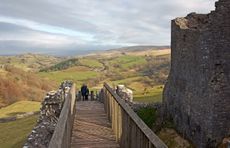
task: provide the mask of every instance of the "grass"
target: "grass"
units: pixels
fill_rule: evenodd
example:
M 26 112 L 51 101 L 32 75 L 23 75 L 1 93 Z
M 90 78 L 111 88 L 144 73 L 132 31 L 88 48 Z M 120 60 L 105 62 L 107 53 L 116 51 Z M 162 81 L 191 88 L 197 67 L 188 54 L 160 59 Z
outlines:
M 65 61 L 63 61 L 50 67 L 43 69 L 40 70 L 40 72 L 57 71 L 60 70 L 69 69 L 67 68 L 75 66 L 79 64 L 78 59 L 74 59 L 76 58 L 72 59 L 69 59 Z
M 159 134 L 157 134 L 162 141 L 164 141 L 165 144 L 170 148 L 193 148 L 193 146 L 179 134 L 174 129 L 170 128 L 164 128 L 159 132 L 157 133 Z
M 149 128 L 152 128 L 153 127 L 157 117 L 156 110 L 150 107 L 144 107 L 146 108 L 142 108 L 137 111 L 137 115 L 142 119 Z
M 9 64 L 13 65 L 18 68 L 22 69 L 26 71 L 37 71 L 41 68 L 43 68 L 48 67 L 61 61 L 65 59 L 55 57 L 53 56 L 44 55 L 34 54 L 23 54 L 25 55 L 11 56 L 1 56 L 0 59 L 0 64 Z
M 0 118 L 12 116 L 19 114 L 21 114 L 27 112 L 38 111 L 40 108 L 40 102 L 30 101 L 19 101 L 6 107 L 0 109 Z
M 103 64 L 98 61 L 99 60 L 93 59 L 89 59 L 84 58 L 80 59 L 80 61 L 81 65 L 88 67 L 95 68 L 103 68 Z
M 130 84 L 136 81 L 138 81 L 143 77 L 138 76 L 136 77 L 131 77 L 119 80 L 113 81 L 111 82 L 116 85 L 121 84 L 127 84 L 125 85 Z
M 127 87 L 131 89 L 133 92 L 134 97 L 134 101 L 141 102 L 154 103 L 163 101 L 162 100 L 163 85 L 157 85 L 153 87 L 149 87 L 151 86 L 144 84 L 146 83 L 142 81 L 145 79 L 147 79 L 146 78 L 139 76 L 135 77 L 132 77 L 123 79 L 110 82 L 111 86 L 117 85 L 119 84 L 123 84 Z
M 151 103 L 156 102 L 160 102 L 162 101 L 162 97 L 163 87 L 162 85 L 158 85 L 160 86 L 156 86 L 152 88 L 149 88 L 145 90 L 134 91 L 134 101 L 141 102 L 147 102 Z
M 109 62 L 113 65 L 114 65 L 119 63 L 120 67 L 124 69 L 126 68 L 130 68 L 136 65 L 142 65 L 147 63 L 147 62 L 144 57 L 140 56 L 135 56 L 127 55 L 123 55 L 125 56 L 121 56 L 114 59 Z
M 97 89 L 101 89 L 96 86 L 100 86 L 103 82 L 113 81 L 110 83 L 117 84 L 125 84 L 129 88 L 133 90 L 134 94 L 134 101 L 147 102 L 160 102 L 162 98 L 162 92 L 163 88 L 162 85 L 159 85 L 154 82 L 157 79 L 162 79 L 162 77 L 156 77 L 156 79 L 149 77 L 151 73 L 143 73 L 143 68 L 150 69 L 154 71 L 159 71 L 159 69 L 155 63 L 160 63 L 157 65 L 161 65 L 163 63 L 158 62 L 159 58 L 154 58 L 157 56 L 169 56 L 169 51 L 156 51 L 154 50 L 147 54 L 153 56 L 153 59 L 149 60 L 145 57 L 146 52 L 141 51 L 141 53 L 137 52 L 127 55 L 118 55 L 112 54 L 112 56 L 107 57 L 102 54 L 100 60 L 106 65 L 107 69 L 103 72 L 99 71 L 92 71 L 92 69 L 97 68 L 101 68 L 104 66 L 98 60 L 98 58 L 88 57 L 81 58 L 77 59 L 70 59 L 59 63 L 56 61 L 61 61 L 65 59 L 53 59 L 45 57 L 45 59 L 41 60 L 37 57 L 29 55 L 28 56 L 33 61 L 27 60 L 25 65 L 20 61 L 14 61 L 14 59 L 11 59 L 11 64 L 16 65 L 22 68 L 26 68 L 33 69 L 30 67 L 35 67 L 36 70 L 39 67 L 44 68 L 52 66 L 52 67 L 46 70 L 50 72 L 38 72 L 39 76 L 46 77 L 59 83 L 66 79 L 73 80 L 76 84 L 78 88 L 84 83 L 88 83 L 91 81 L 95 82 L 95 87 L 91 87 L 90 90 Z M 26 118 L 11 122 L 5 123 L 0 123 L 0 147 L 8 148 L 9 147 L 21 147 L 25 141 L 26 137 L 30 132 L 36 121 L 37 116 L 32 116 Z M 15 115 L 21 113 L 38 110 L 40 106 L 40 103 L 36 104 L 37 103 L 29 101 L 27 102 L 18 102 L 9 106 L 5 108 L 0 109 L 0 117 L 5 117 Z M 153 109 L 145 108 L 140 110 L 138 114 L 150 128 L 154 124 L 155 120 L 156 113 Z M 108 76 L 103 79 L 98 80 L 98 82 L 93 81 L 102 76 L 106 76 L 106 73 Z M 4 71 L 0 71 L 1 74 L 4 75 Z M 150 68 L 146 66 L 153 64 Z M 6 63 L 7 59 L 2 62 L 2 63 Z M 33 82 L 36 82 L 37 77 Z M 115 77 L 118 75 L 120 77 Z M 53 66 L 51 65 L 56 64 Z M 56 70 L 58 71 L 51 71 Z
M 40 101 L 43 99 L 45 93 L 55 88 L 56 90 L 56 83 L 47 79 L 43 79 L 34 73 L 32 72 L 27 72 L 15 67 L 11 65 L 6 65 L 2 71 L 5 71 L 6 74 L 1 74 L 0 72 L 0 108 L 1 108 L 21 100 Z
M 113 85 L 122 84 L 134 91 L 134 101 L 145 102 L 151 102 L 149 103 L 157 102 L 161 102 L 162 98 L 162 92 L 163 88 L 158 88 L 159 84 L 162 87 L 164 81 L 167 76 L 167 71 L 167 67 L 164 66 L 159 70 L 159 65 L 162 65 L 161 58 L 156 58 L 156 56 L 164 56 L 168 57 L 170 50 L 149 50 L 148 53 L 141 51 L 135 52 L 130 52 L 130 54 L 123 54 L 107 57 L 102 54 L 96 57 L 91 56 L 75 59 L 77 61 L 77 65 L 67 66 L 65 70 L 62 70 L 50 72 L 43 72 L 38 75 L 46 77 L 59 83 L 63 81 L 68 79 L 74 81 L 78 89 L 84 82 L 92 89 L 98 89 L 104 82 L 108 82 Z M 102 61 L 107 69 L 101 72 L 94 69 L 103 67 Z M 159 74 L 155 72 L 163 70 L 161 69 L 166 69 Z M 65 64 L 65 61 L 61 62 Z M 153 75 L 156 77 L 151 77 Z M 151 71 L 148 69 L 152 69 Z M 152 56 L 145 56 L 150 55 Z M 157 63 L 158 65 L 154 64 Z M 166 75 L 165 77 L 162 76 Z M 148 66 L 151 65 L 151 67 Z
M 91 78 L 93 78 L 98 76 L 98 73 L 93 71 L 71 71 L 65 70 L 67 71 L 63 71 L 47 72 L 43 72 L 39 73 L 40 76 L 45 77 L 46 77 L 59 83 L 60 83 L 65 80 L 71 80 L 75 82 L 80 81 L 85 81 Z
M 25 118 L 10 122 L 4 123 L 0 123 L 0 147 L 5 148 L 21 148 L 25 142 L 25 141 L 27 137 L 30 133 L 32 129 L 35 125 L 36 124 L 37 116 L 35 115 L 33 116 L 27 117 Z
M 148 96 L 137 96 L 139 97 L 134 96 L 134 101 L 139 102 L 154 103 L 163 101 L 162 100 L 162 96 L 161 95 L 163 94 L 158 94 L 160 95 Z

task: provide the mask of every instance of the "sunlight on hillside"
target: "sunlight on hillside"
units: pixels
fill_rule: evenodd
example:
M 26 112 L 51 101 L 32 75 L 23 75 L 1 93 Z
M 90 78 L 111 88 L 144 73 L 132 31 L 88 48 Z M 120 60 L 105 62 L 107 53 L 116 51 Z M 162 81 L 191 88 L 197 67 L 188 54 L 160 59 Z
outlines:
M 0 104 L 0 108 L 18 101 L 25 100 L 34 101 L 38 101 L 42 100 L 44 96 L 47 91 L 51 91 L 56 86 L 56 82 L 45 79 L 40 77 L 36 74 L 31 72 L 26 72 L 21 69 L 17 68 L 12 65 L 6 65 L 0 70 L 4 71 L 4 74 L 0 73 Z
M 17 102 L 6 107 L 0 109 L 0 118 L 5 117 L 13 116 L 18 114 L 22 114 L 28 112 L 30 112 L 39 111 L 41 102 L 29 101 L 20 101 L 18 102 Z
M 56 64 L 50 67 L 45 69 L 38 73 L 41 76 L 48 79 L 53 80 L 59 83 L 66 79 L 73 80 L 76 84 L 77 88 L 80 88 L 83 83 L 85 83 L 89 86 L 90 90 L 97 90 L 101 88 L 104 82 L 108 82 L 113 85 L 123 84 L 134 91 L 134 100 L 140 102 L 160 102 L 162 98 L 163 85 L 166 80 L 170 66 L 170 49 L 155 50 L 147 49 L 148 50 L 122 51 L 116 51 L 116 50 L 93 55 L 85 56 L 85 57 L 69 59 Z
M 134 101 L 153 103 L 162 101 L 162 97 L 163 85 L 169 72 L 170 50 L 151 50 L 149 49 L 145 51 L 110 51 L 105 53 L 77 58 L 60 59 L 52 58 L 57 62 L 53 64 L 45 56 L 43 61 L 41 64 L 38 59 L 42 59 L 44 58 L 31 55 L 27 55 L 19 57 L 13 57 L 10 59 L 5 58 L 1 59 L 3 63 L 6 59 L 10 64 L 0 68 L 0 93 L 0 105 L 5 107 L 0 109 L 0 118 L 5 117 L 10 117 L 29 112 L 39 111 L 40 106 L 40 102 L 35 102 L 34 100 L 38 101 L 42 100 L 46 92 L 51 90 L 53 88 L 55 89 L 58 84 L 65 80 L 73 80 L 76 84 L 76 88 L 79 89 L 84 82 L 89 86 L 90 91 L 99 91 L 103 86 L 104 81 L 108 83 L 113 87 L 119 84 L 123 84 L 134 92 L 133 93 Z M 0 141 L 1 147 L 21 147 L 25 141 L 27 135 L 31 132 L 32 128 L 36 123 L 37 115 L 6 123 L 0 123 L 1 132 L 0 135 Z M 35 72 L 24 72 L 29 69 L 31 70 Z M 32 64 L 34 60 L 36 62 Z
M 38 116 L 34 115 L 34 116 L 27 117 L 22 119 L 19 119 L 15 121 L 4 123 L 0 123 L 0 147 L 3 148 L 21 148 L 25 142 L 27 137 L 28 136 L 35 125 L 37 120 Z
M 134 92 L 134 101 L 143 102 L 161 102 L 162 100 L 162 98 L 163 86 L 161 85 L 157 86 L 156 86 L 152 88 L 147 88 L 143 90 L 143 89 L 139 91 Z
M 98 61 L 94 59 L 91 59 L 84 58 L 80 59 L 81 66 L 82 65 L 88 67 L 96 68 L 100 68 L 104 66 Z

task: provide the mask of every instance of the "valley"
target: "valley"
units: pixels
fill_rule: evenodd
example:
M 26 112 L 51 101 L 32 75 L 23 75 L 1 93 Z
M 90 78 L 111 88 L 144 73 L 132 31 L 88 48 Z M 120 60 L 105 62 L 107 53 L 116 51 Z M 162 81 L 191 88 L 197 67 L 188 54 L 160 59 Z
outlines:
M 161 49 L 146 47 L 134 47 L 129 49 L 124 48 L 115 50 L 110 50 L 85 56 L 67 57 L 57 57 L 45 55 L 29 54 L 5 57 L 0 57 L 0 109 L 0 118 L 13 117 L 28 112 L 34 112 L 39 111 L 40 106 L 40 102 L 44 97 L 46 92 L 56 89 L 60 82 L 67 80 L 71 80 L 75 82 L 78 90 L 84 82 L 93 91 L 98 91 L 101 89 L 104 82 L 108 82 L 111 86 L 115 86 L 119 84 L 123 84 L 132 90 L 134 94 L 134 101 L 153 103 L 162 101 L 162 92 L 170 67 L 170 49 L 159 48 Z M 3 136 L 5 140 L 0 142 L 5 147 L 20 147 L 24 142 L 26 137 L 35 123 L 37 115 L 27 117 L 13 121 L 0 124 L 1 128 L 9 129 L 3 134 L 5 135 L 0 134 L 0 137 Z M 15 128 L 22 137 L 20 138 L 14 138 Z M 9 141 L 12 137 L 16 140 L 13 142 Z M 23 128 L 18 128 L 19 123 Z
M 115 50 L 107 51 L 101 54 L 95 54 L 82 57 L 78 58 L 69 59 L 45 69 L 40 70 L 39 75 L 44 78 L 48 78 L 55 81 L 59 83 L 65 80 L 72 80 L 76 83 L 78 89 L 84 82 L 88 85 L 91 90 L 96 91 L 101 88 L 104 82 L 108 82 L 114 86 L 120 84 L 124 84 L 134 92 L 134 100 L 142 102 L 157 102 L 161 101 L 161 94 L 163 89 L 163 85 L 166 80 L 170 66 L 170 49 L 162 49 L 128 50 L 125 49 L 121 50 Z

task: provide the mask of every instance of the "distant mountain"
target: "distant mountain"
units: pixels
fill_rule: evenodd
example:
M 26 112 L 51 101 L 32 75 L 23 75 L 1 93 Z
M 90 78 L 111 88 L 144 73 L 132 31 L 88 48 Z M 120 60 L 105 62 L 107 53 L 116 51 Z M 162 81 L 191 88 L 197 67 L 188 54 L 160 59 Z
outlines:
M 61 57 L 69 57 L 78 56 L 82 56 L 94 53 L 98 53 L 99 52 L 107 50 L 105 49 L 92 49 L 94 50 L 86 49 L 79 49 L 81 50 L 73 49 L 68 49 L 64 50 L 52 50 L 42 51 L 41 49 L 41 52 L 32 52 L 32 49 L 31 51 L 23 52 L 19 52 L 19 53 L 15 51 L 16 52 L 8 52 L 10 53 L 2 52 L 1 50 L 0 54 L 1 58 L 3 56 L 11 56 L 24 55 L 29 53 L 30 52 L 31 52 L 36 55 L 46 55 Z
M 153 49 L 153 50 L 162 49 L 168 49 L 171 47 L 169 46 L 133 46 L 121 47 L 117 46 L 109 47 L 101 46 L 103 47 L 88 48 L 80 48 L 79 46 L 79 49 L 67 49 L 63 50 L 59 49 L 54 50 L 56 49 L 49 50 L 51 49 L 43 50 L 45 49 L 23 50 L 18 51 L 16 50 L 3 50 L 0 52 L 0 56 L 10 56 L 25 55 L 29 52 L 31 52 L 36 55 L 48 55 L 62 57 L 70 57 L 79 56 L 83 56 L 87 55 L 92 54 L 102 53 L 106 51 L 137 51 Z
M 55 52 L 56 53 L 52 52 L 48 53 L 48 54 L 61 57 L 67 57 L 80 56 L 84 56 L 90 54 L 98 53 L 103 51 L 105 50 L 90 50 L 87 49 L 83 50 L 67 50 Z
M 114 49 L 108 50 L 111 51 L 136 51 L 151 50 L 157 50 L 166 49 L 170 49 L 170 46 L 128 46 L 130 47 L 125 47 Z

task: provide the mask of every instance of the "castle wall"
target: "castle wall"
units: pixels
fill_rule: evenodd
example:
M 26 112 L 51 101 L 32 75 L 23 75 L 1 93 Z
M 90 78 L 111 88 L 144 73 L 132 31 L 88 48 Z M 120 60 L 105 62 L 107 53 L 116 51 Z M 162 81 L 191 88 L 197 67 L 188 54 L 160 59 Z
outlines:
M 184 18 L 178 18 L 172 21 L 172 27 L 171 46 L 172 50 L 171 57 L 171 70 L 164 91 L 163 99 L 164 109 L 167 116 L 172 118 L 179 132 L 189 139 L 198 147 L 216 147 L 221 142 L 224 137 L 230 136 L 230 0 L 220 0 L 216 4 L 216 10 L 206 15 L 197 14 L 193 13 Z

